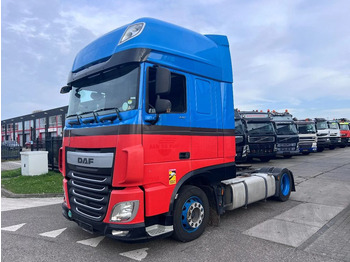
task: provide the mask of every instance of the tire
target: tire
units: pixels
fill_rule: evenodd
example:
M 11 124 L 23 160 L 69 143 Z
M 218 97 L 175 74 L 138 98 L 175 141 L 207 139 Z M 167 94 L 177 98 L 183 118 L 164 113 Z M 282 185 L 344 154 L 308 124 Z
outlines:
M 178 198 L 175 203 L 173 222 L 174 229 L 173 238 L 179 241 L 184 242 L 188 242 L 193 240 L 201 236 L 204 231 L 209 219 L 209 204 L 208 199 L 206 195 L 200 188 L 193 186 L 188 186 L 186 185 L 180 190 Z
M 292 185 L 292 181 L 290 173 L 287 171 L 285 171 L 280 177 L 279 190 L 279 194 L 277 197 L 278 200 L 284 202 L 288 200 L 291 193 Z
M 335 146 L 329 146 L 330 151 L 331 150 L 334 150 L 335 148 Z
M 302 152 L 303 155 L 309 155 L 311 153 L 309 152 Z
M 289 159 L 292 158 L 292 155 L 285 155 L 284 157 L 285 159 Z

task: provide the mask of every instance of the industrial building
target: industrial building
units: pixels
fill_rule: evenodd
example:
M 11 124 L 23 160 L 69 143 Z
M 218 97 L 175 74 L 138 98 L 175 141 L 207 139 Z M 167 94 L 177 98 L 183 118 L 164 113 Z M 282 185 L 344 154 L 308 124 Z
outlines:
M 42 141 L 49 138 L 54 137 L 58 137 L 62 136 L 65 120 L 68 108 L 68 106 L 64 106 L 44 111 L 36 111 L 30 114 L 16 117 L 4 120 L 1 121 L 1 141 L 17 141 L 20 146 L 24 147 L 26 142 L 34 141 L 38 140 L 38 139 Z

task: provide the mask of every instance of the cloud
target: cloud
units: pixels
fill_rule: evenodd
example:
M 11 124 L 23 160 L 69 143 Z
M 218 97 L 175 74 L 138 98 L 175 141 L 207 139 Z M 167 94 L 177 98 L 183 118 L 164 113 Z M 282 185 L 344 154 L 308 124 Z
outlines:
M 204 34 L 225 34 L 229 37 L 234 75 L 235 104 L 242 109 L 292 109 L 301 116 L 316 115 L 320 112 L 332 114 L 348 114 L 347 108 L 350 103 L 347 95 L 350 83 L 349 75 L 350 59 L 350 19 L 348 13 L 350 4 L 347 0 L 333 1 L 320 0 L 316 3 L 298 0 L 284 1 L 265 0 L 261 1 L 201 0 L 159 1 L 146 2 L 141 0 L 129 1 L 84 1 L 52 0 L 48 8 L 47 1 L 39 0 L 16 1 L 3 0 L 2 8 L 2 119 L 25 114 L 39 108 L 48 109 L 68 104 L 68 97 L 59 95 L 59 87 L 66 83 L 67 76 L 77 52 L 94 39 L 118 27 L 142 17 L 152 17 L 174 23 Z

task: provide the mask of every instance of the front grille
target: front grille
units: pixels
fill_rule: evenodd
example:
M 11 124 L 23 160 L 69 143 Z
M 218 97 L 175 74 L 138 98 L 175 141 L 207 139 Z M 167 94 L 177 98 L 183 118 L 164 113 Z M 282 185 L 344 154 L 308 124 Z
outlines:
M 303 143 L 299 143 L 299 147 L 302 148 L 311 148 L 312 147 L 312 143 L 308 143 L 307 142 Z
M 258 154 L 273 153 L 274 151 L 274 144 L 249 144 L 250 153 L 253 154 Z
M 277 137 L 277 143 L 289 143 L 289 144 L 293 143 L 297 143 L 299 139 L 299 137 Z
M 316 142 L 316 139 L 313 137 L 300 137 L 299 139 L 300 143 L 311 143 Z
M 331 144 L 332 143 L 339 143 L 341 141 L 340 137 L 330 137 Z
M 101 221 L 104 219 L 107 209 L 109 197 L 111 189 L 111 174 L 96 174 L 87 172 L 70 171 L 68 172 L 67 177 L 69 178 L 68 185 L 68 192 L 71 208 L 79 214 L 87 218 L 97 221 Z
M 95 152 L 91 153 L 91 152 L 74 151 L 74 154 L 70 154 L 70 156 L 75 156 L 82 158 L 87 155 L 94 158 L 93 163 L 96 165 L 92 167 L 88 167 L 80 165 L 72 158 L 67 160 L 67 173 L 66 177 L 68 181 L 68 196 L 72 212 L 73 212 L 85 218 L 95 221 L 102 221 L 105 217 L 107 211 L 110 194 L 112 187 L 112 163 L 105 167 L 101 167 L 101 162 L 95 161 L 95 160 L 102 156 L 113 158 L 113 154 Z M 111 161 L 104 161 L 107 163 Z
M 248 138 L 248 142 L 251 143 L 262 143 L 273 142 L 275 141 L 275 137 L 273 136 L 267 136 L 255 137 L 249 136 Z
M 318 137 L 318 141 L 317 139 L 318 143 L 326 143 L 327 142 L 327 138 L 322 138 L 324 137 L 320 138 L 322 137 Z

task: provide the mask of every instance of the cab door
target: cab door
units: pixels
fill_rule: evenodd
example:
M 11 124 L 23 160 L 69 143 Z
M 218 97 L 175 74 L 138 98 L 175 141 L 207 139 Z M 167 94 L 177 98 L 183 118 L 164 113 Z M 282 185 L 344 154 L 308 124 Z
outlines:
M 168 185 L 176 184 L 182 176 L 191 171 L 191 143 L 190 120 L 190 115 L 188 107 L 189 96 L 187 88 L 187 78 L 185 74 L 174 70 L 170 70 L 170 89 L 168 93 L 156 94 L 156 80 L 157 68 L 149 64 L 145 70 L 145 95 L 143 113 L 142 136 L 143 134 L 144 161 L 146 169 L 145 178 L 146 182 L 158 181 L 160 180 Z M 165 112 L 156 113 L 156 107 L 157 99 L 170 102 L 169 107 Z M 171 174 L 175 175 L 176 179 L 171 177 Z

